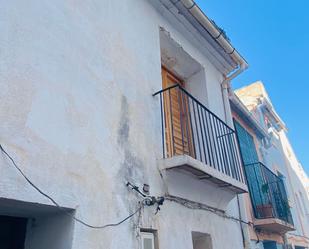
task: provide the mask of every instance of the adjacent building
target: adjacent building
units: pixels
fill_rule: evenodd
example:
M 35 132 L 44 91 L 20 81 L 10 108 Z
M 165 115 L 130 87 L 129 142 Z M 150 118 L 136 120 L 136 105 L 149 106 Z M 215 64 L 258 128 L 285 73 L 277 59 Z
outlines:
M 252 248 L 281 248 L 286 244 L 292 248 L 309 248 L 309 238 L 308 234 L 309 228 L 309 219 L 307 213 L 309 202 L 306 196 L 306 181 L 307 177 L 294 152 L 287 138 L 287 127 L 276 112 L 262 82 L 257 82 L 237 90 L 230 95 L 230 99 L 234 120 L 235 127 L 237 134 L 249 191 L 247 198 L 246 212 L 253 225 L 249 230 Z

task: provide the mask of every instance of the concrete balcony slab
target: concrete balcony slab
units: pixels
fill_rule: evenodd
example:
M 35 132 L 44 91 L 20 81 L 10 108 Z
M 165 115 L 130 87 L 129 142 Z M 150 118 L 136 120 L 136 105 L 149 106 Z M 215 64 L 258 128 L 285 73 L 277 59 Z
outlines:
M 246 184 L 242 183 L 206 164 L 187 155 L 178 155 L 172 157 L 158 160 L 158 165 L 160 170 L 163 174 L 168 194 L 181 197 L 182 198 L 186 198 L 193 201 L 210 204 L 214 207 L 223 210 L 225 210 L 228 204 L 237 194 L 246 193 L 248 190 Z
M 280 219 L 276 218 L 267 218 L 263 219 L 256 219 L 254 222 L 254 226 L 259 229 L 266 231 L 272 232 L 276 232 L 281 234 L 285 234 L 285 233 L 290 231 L 294 231 L 295 229 L 293 225 L 286 222 Z

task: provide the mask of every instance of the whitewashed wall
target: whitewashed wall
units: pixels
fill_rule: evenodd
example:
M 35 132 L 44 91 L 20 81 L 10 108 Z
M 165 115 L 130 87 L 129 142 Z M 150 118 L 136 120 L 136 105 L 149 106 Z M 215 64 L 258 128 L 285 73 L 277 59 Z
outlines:
M 308 211 L 309 201 L 306 197 L 305 182 L 306 177 L 303 169 L 296 157 L 291 146 L 287 137 L 286 130 L 277 131 L 273 128 L 269 130 L 271 139 L 269 148 L 263 150 L 264 152 L 265 164 L 272 170 L 276 173 L 279 172 L 284 175 L 285 179 L 284 180 L 289 200 L 291 207 L 291 211 L 294 223 L 295 231 L 290 232 L 290 234 L 295 234 L 301 236 L 304 236 L 308 238 L 309 228 L 309 220 Z M 305 197 L 302 202 L 300 198 L 300 193 Z M 261 120 L 263 120 L 263 114 L 264 113 L 260 112 Z M 300 237 L 300 239 L 305 239 L 302 237 Z
M 168 30 L 187 52 L 205 68 L 207 87 L 207 105 L 220 116 L 224 117 L 220 82 L 224 77 L 192 43 L 193 37 L 180 26 L 171 25 L 146 0 L 90 0 L 86 1 L 74 0 L 34 0 L 24 1 L 1 1 L 0 16 L 0 82 L 1 90 L 0 121 L 0 142 L 33 181 L 63 206 L 75 209 L 78 217 L 94 225 L 98 225 L 117 221 L 135 210 L 139 197 L 124 186 L 127 180 L 140 185 L 149 183 L 153 195 L 164 195 L 163 185 L 155 160 L 161 157 L 161 141 L 159 101 L 151 95 L 161 88 L 161 70 L 159 32 L 160 25 Z M 243 248 L 239 224 L 204 211 L 193 211 L 173 203 L 166 202 L 158 215 L 154 216 L 154 210 L 146 208 L 140 222 L 143 227 L 152 227 L 158 230 L 160 248 L 174 248 L 185 249 L 192 247 L 191 231 L 208 232 L 212 236 L 214 248 Z M 104 230 L 94 230 L 75 224 L 73 238 L 68 235 L 73 241 L 72 249 L 97 248 L 138 248 L 137 216 L 124 225 Z M 5 158 L 1 156 L 0 167 L 1 172 L 0 191 L 1 197 L 45 204 L 50 203 L 29 186 Z M 230 213 L 237 213 L 232 202 Z
M 298 224 L 297 230 L 300 235 L 303 235 L 309 238 L 309 200 L 306 193 L 306 184 L 307 176 L 305 172 L 297 158 L 289 141 L 287 135 L 284 131 L 281 131 L 279 135 L 282 146 L 282 150 L 284 153 L 286 159 L 288 174 L 288 178 L 291 185 L 291 190 L 293 194 L 292 198 L 293 207 Z

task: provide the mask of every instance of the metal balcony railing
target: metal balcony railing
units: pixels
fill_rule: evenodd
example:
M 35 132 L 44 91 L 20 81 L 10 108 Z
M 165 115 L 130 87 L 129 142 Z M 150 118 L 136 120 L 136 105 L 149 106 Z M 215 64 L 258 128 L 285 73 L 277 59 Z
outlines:
M 160 97 L 162 138 L 163 158 L 172 157 L 176 155 L 188 155 L 221 172 L 239 181 L 244 183 L 244 179 L 239 151 L 238 152 L 237 142 L 234 130 L 225 123 L 216 115 L 207 108 L 199 101 L 178 84 L 157 92 L 152 95 Z
M 273 218 L 277 218 L 286 222 L 293 225 L 293 221 L 285 188 L 284 184 L 283 179 L 278 176 L 269 169 L 263 164 L 260 162 L 245 165 L 245 172 L 246 176 L 251 199 L 254 211 L 255 217 L 258 219 Z

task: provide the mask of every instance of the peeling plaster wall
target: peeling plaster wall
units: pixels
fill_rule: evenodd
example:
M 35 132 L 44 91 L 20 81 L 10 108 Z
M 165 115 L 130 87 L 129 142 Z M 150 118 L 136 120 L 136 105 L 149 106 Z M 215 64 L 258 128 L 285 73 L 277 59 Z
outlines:
M 0 141 L 32 181 L 58 201 L 62 206 L 75 209 L 78 217 L 96 226 L 120 220 L 136 209 L 139 197 L 124 186 L 128 180 L 138 184 L 149 183 L 152 195 L 164 194 L 164 187 L 155 160 L 161 157 L 160 109 L 158 99 L 151 97 L 153 93 L 161 88 L 161 69 L 159 35 L 159 27 L 164 26 L 205 69 L 207 87 L 207 101 L 209 108 L 223 118 L 224 114 L 220 84 L 223 76 L 189 39 L 193 39 L 187 31 L 164 18 L 145 0 L 100 1 L 96 0 L 81 1 L 77 0 L 36 0 L 22 1 L 13 0 L 2 2 L 0 12 L 0 28 L 2 32 L 0 39 L 0 99 Z M 204 211 L 193 211 L 167 202 L 158 215 L 154 216 L 154 210 L 145 208 L 141 217 L 137 216 L 121 226 L 104 230 L 94 230 L 75 224 L 72 249 L 127 248 L 138 248 L 138 236 L 136 224 L 140 222 L 142 227 L 151 227 L 158 230 L 160 248 L 192 248 L 191 230 L 211 234 L 214 248 L 243 248 L 239 224 Z M 29 186 L 4 156 L 0 156 L 1 179 L 0 184 L 0 197 L 45 204 L 50 203 Z

